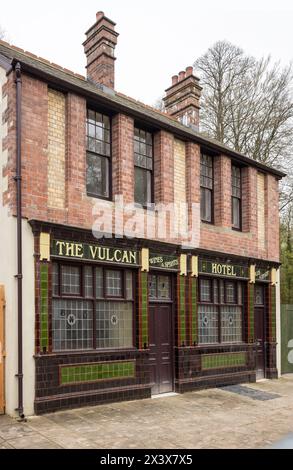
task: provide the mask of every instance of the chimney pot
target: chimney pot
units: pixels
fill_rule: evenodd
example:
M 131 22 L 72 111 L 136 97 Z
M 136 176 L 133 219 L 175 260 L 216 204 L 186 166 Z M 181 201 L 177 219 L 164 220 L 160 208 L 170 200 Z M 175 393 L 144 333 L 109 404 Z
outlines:
M 172 85 L 174 85 L 178 83 L 178 75 L 174 75 L 172 78 Z
M 96 13 L 96 20 L 98 21 L 105 16 L 104 13 L 105 12 L 100 11 Z
M 186 126 L 198 129 L 199 127 L 199 120 L 200 100 L 202 88 L 199 83 L 199 79 L 194 75 L 192 66 L 188 66 L 185 70 L 180 72 L 179 76 L 175 74 L 172 78 L 172 86 L 166 89 L 166 95 L 163 99 L 165 105 L 166 113 L 174 117 Z M 185 78 L 189 80 L 184 81 Z
M 193 73 L 193 68 L 194 67 L 190 66 L 186 68 L 186 76 L 191 76 Z
M 181 71 L 179 74 L 179 81 L 182 81 L 185 77 L 185 71 Z

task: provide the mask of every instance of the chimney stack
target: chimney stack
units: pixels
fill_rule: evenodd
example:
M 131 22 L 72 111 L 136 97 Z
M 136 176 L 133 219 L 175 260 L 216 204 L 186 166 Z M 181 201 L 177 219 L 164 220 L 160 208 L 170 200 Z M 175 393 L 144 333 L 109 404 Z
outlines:
M 172 85 L 166 91 L 166 95 L 164 99 L 166 112 L 177 119 L 184 124 L 189 127 L 199 128 L 199 113 L 200 107 L 199 103 L 202 89 L 199 84 L 199 80 L 193 73 L 193 67 L 190 66 L 184 71 L 179 72 L 179 76 L 176 75 L 172 77 Z
M 89 80 L 97 84 L 101 84 L 113 89 L 115 85 L 115 61 L 116 59 L 114 54 L 115 48 L 119 34 L 115 30 L 116 24 L 105 16 L 103 12 L 98 12 L 96 15 L 96 22 L 86 33 L 86 39 L 83 44 L 85 53 L 87 58 L 87 76 Z

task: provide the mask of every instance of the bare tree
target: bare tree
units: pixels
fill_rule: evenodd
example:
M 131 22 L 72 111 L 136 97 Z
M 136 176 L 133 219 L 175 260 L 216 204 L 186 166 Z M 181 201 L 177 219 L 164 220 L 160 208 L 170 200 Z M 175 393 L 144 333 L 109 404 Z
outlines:
M 272 63 L 270 56 L 259 60 L 245 54 L 241 49 L 226 41 L 221 41 L 216 43 L 201 57 L 196 61 L 194 65 L 200 77 L 203 88 L 202 107 L 200 123 L 202 132 L 209 135 L 258 161 L 271 165 L 284 170 L 289 176 L 282 182 L 280 207 L 285 215 L 293 203 L 293 111 L 292 88 L 293 78 L 291 66 L 281 68 L 280 63 Z
M 259 60 L 247 55 L 239 48 L 226 41 L 219 41 L 201 57 L 194 64 L 200 76 L 203 89 L 201 123 L 202 131 L 256 160 L 277 166 L 282 167 L 292 149 L 293 141 L 293 103 L 291 94 L 292 76 L 291 67 L 281 68 L 279 64 L 272 64 L 270 57 Z

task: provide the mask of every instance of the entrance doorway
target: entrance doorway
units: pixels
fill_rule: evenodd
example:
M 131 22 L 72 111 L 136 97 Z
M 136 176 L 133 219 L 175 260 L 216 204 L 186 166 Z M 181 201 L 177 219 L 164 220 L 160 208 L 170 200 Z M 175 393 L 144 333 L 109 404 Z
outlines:
M 150 305 L 149 310 L 149 330 L 150 352 L 150 367 L 152 390 L 153 395 L 172 392 L 174 388 L 173 357 L 174 351 L 173 344 L 172 311 L 173 313 L 172 292 L 172 280 L 171 276 L 158 274 L 154 275 L 150 275 L 149 288 Z
M 256 376 L 257 380 L 265 379 L 265 297 L 264 286 L 260 285 L 255 285 L 255 308 L 254 312 L 255 322 L 254 321 L 255 328 L 256 356 Z

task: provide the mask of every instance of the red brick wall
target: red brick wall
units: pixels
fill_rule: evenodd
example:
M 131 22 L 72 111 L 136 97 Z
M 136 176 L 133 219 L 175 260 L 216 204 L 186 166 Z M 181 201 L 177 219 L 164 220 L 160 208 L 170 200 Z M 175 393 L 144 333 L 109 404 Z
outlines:
M 92 228 L 95 217 L 92 213 L 93 207 L 99 200 L 86 196 L 86 130 L 85 126 L 86 112 L 86 101 L 82 97 L 71 94 L 66 95 L 66 122 L 65 209 L 48 209 L 47 200 L 48 136 L 48 89 L 45 83 L 27 76 L 23 74 L 23 140 L 22 144 L 23 158 L 23 216 L 29 219 L 36 219 L 88 229 Z M 215 225 L 201 224 L 200 235 L 200 248 L 208 250 L 250 257 L 263 258 L 278 261 L 279 257 L 278 186 L 276 179 L 270 175 L 266 176 L 266 248 L 263 252 L 258 249 L 257 230 L 257 189 L 256 185 L 257 169 L 247 168 L 242 170 L 243 198 L 243 232 L 238 232 L 231 229 L 231 160 L 223 155 L 215 158 Z M 133 131 L 134 123 L 132 118 L 124 115 L 115 115 L 112 122 L 113 195 L 123 194 L 125 202 L 133 202 Z M 155 171 L 154 188 L 156 203 L 172 203 L 174 199 L 174 136 L 167 132 L 161 131 L 154 134 L 154 167 Z M 8 150 L 8 166 L 2 171 L 9 176 L 9 191 L 2 196 L 4 201 L 15 215 L 15 183 L 13 179 L 15 172 L 15 86 L 12 74 L 3 91 L 8 94 L 8 108 L 4 117 L 8 123 L 8 135 L 3 144 Z M 186 177 L 187 199 L 188 203 L 200 203 L 200 148 L 196 143 L 186 143 Z

